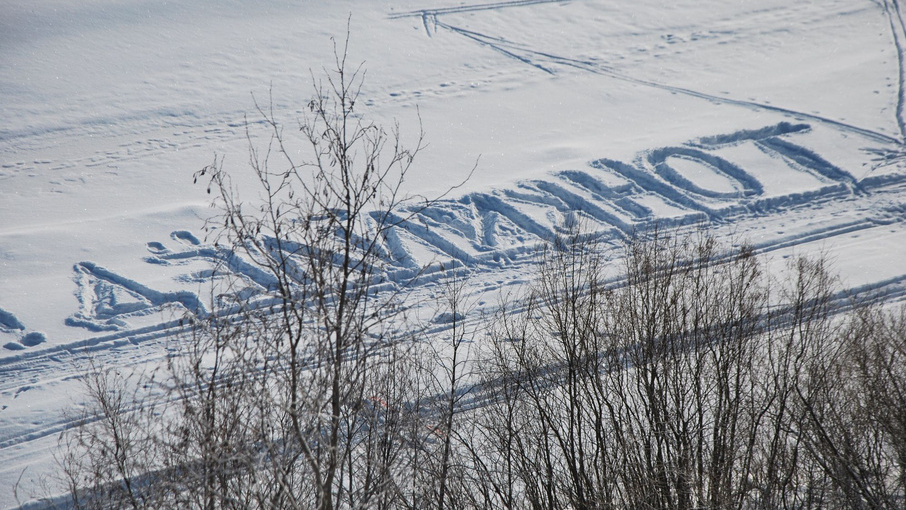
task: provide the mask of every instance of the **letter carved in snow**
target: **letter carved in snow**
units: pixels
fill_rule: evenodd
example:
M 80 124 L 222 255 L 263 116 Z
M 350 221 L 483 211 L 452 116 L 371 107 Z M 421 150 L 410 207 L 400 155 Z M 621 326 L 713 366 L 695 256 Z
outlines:
M 418 275 L 421 283 L 438 276 L 430 264 L 441 260 L 449 267 L 500 269 L 530 260 L 537 242 L 554 238 L 567 216 L 584 216 L 588 227 L 602 241 L 621 239 L 656 223 L 663 227 L 700 222 L 738 223 L 797 208 L 809 207 L 813 201 L 836 197 L 860 195 L 906 179 L 902 172 L 860 179 L 795 140 L 811 131 L 810 125 L 782 122 L 762 128 L 700 138 L 680 145 L 650 149 L 637 154 L 632 163 L 603 158 L 592 161 L 586 169 L 565 169 L 544 180 L 524 181 L 508 189 L 486 190 L 435 203 L 427 208 L 395 211 L 398 227 L 384 234 L 377 251 L 383 262 L 375 289 L 392 289 Z M 185 291 L 165 292 L 154 290 L 87 261 L 75 265 L 80 309 L 66 323 L 99 331 L 131 328 L 131 320 L 169 304 L 204 313 L 204 307 L 195 293 Z M 229 273 L 246 283 L 235 286 L 237 299 L 262 298 L 275 288 L 276 280 L 258 265 L 222 247 L 206 245 L 187 232 L 178 230 L 170 236 L 184 247 L 173 251 L 156 242 L 149 243 L 147 262 L 183 271 L 201 266 L 206 269 L 181 275 L 177 280 L 192 283 L 211 282 L 215 265 L 218 274 Z M 294 250 L 294 257 L 306 250 Z

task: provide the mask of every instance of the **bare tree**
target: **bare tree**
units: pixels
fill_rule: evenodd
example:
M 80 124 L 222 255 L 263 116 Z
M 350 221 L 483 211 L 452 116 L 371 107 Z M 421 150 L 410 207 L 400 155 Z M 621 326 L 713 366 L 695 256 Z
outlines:
M 823 355 L 810 356 L 806 363 L 811 382 L 807 387 L 808 393 L 800 398 L 802 418 L 800 423 L 802 442 L 810 460 L 819 467 L 826 480 L 825 498 L 834 505 L 852 508 L 901 508 L 906 500 L 906 455 L 906 397 L 906 365 L 905 334 L 902 309 L 886 311 L 876 306 L 866 306 L 859 309 L 843 323 L 833 345 L 825 347 Z
M 354 113 L 361 83 L 361 69 L 348 70 L 345 47 L 336 50 L 335 68 L 324 83 L 316 83 L 316 93 L 308 106 L 311 113 L 300 129 L 312 153 L 297 163 L 272 112 L 258 109 L 272 130 L 272 143 L 263 154 L 252 150 L 252 164 L 263 192 L 263 202 L 257 211 L 249 211 L 237 198 L 225 173 L 211 166 L 212 182 L 223 202 L 222 231 L 219 242 L 226 242 L 273 277 L 272 303 L 260 322 L 266 323 L 277 377 L 286 429 L 279 440 L 292 442 L 303 468 L 294 462 L 284 467 L 285 480 L 312 486 L 300 492 L 312 494 L 319 508 L 334 508 L 342 499 L 352 506 L 371 497 L 370 485 L 392 487 L 371 478 L 375 458 L 358 448 L 354 438 L 360 429 L 373 425 L 364 422 L 369 398 L 381 398 L 370 393 L 368 376 L 376 360 L 375 353 L 393 340 L 385 322 L 394 313 L 392 297 L 375 297 L 373 290 L 385 252 L 382 244 L 386 231 L 394 226 L 404 200 L 400 188 L 422 143 L 420 136 L 414 149 L 403 149 L 399 137 L 363 120 Z M 272 149 L 283 159 L 278 169 L 271 161 Z
M 658 231 L 628 241 L 622 271 L 608 275 L 608 260 L 593 238 L 572 225 L 541 253 L 539 276 L 523 300 L 504 306 L 492 330 L 482 386 L 494 394 L 481 418 L 482 434 L 473 435 L 474 463 L 485 472 L 475 493 L 486 494 L 485 507 L 690 509 L 695 508 L 895 508 L 904 501 L 902 450 L 903 423 L 902 318 L 844 301 L 824 259 L 795 258 L 785 274 L 772 275 L 748 245 L 726 248 L 704 233 L 684 237 Z
M 449 508 L 463 508 L 471 498 L 468 494 L 468 468 L 463 459 L 465 453 L 461 447 L 467 439 L 463 436 L 462 415 L 462 403 L 470 395 L 473 381 L 471 364 L 473 360 L 471 346 L 476 335 L 477 321 L 474 305 L 466 295 L 469 272 L 465 267 L 442 267 L 443 277 L 442 294 L 438 316 L 433 320 L 444 328 L 440 334 L 428 337 L 423 369 L 428 376 L 432 407 L 429 411 L 435 422 L 429 425 L 430 435 L 423 470 L 432 489 L 425 499 L 424 507 Z
M 74 430 L 67 459 L 86 459 L 67 464 L 74 497 L 89 493 L 100 506 L 120 507 L 119 500 L 101 495 L 102 488 L 126 483 L 123 496 L 133 507 L 228 508 L 396 508 L 414 505 L 406 489 L 429 435 L 420 407 L 419 372 L 410 342 L 415 336 L 397 305 L 409 282 L 387 282 L 383 265 L 392 257 L 385 244 L 388 231 L 434 201 L 404 195 L 403 184 L 424 142 L 420 132 L 411 148 L 405 146 L 395 125 L 390 132 L 367 120 L 358 109 L 364 70 L 347 63 L 348 40 L 334 47 L 334 66 L 322 80 L 313 77 L 314 93 L 299 127 L 302 142 L 286 133 L 270 104 L 257 108 L 271 136 L 265 147 L 250 142 L 250 163 L 257 185 L 258 200 L 246 203 L 219 160 L 199 172 L 195 179 L 207 179 L 220 213 L 206 225 L 221 261 L 212 274 L 212 314 L 187 317 L 187 332 L 174 338 L 176 352 L 168 361 L 168 377 L 153 382 L 154 390 L 166 396 L 154 413 L 134 413 L 148 403 L 141 395 L 126 395 L 97 374 L 88 376 L 91 412 L 103 415 L 100 425 Z M 446 368 L 454 407 L 462 360 L 457 357 L 464 338 L 462 330 L 454 329 L 454 359 Z M 451 455 L 449 441 L 443 441 L 438 499 L 448 499 Z M 436 434 L 450 438 L 454 413 L 447 406 Z M 230 271 L 238 262 L 254 268 L 255 280 Z M 96 448 L 116 439 L 114 453 Z M 140 487 L 129 486 L 139 474 L 143 481 Z M 98 471 L 109 464 L 111 473 Z
M 65 442 L 59 458 L 63 473 L 63 479 L 72 498 L 73 507 L 90 509 L 118 507 L 137 510 L 153 507 L 154 499 L 142 490 L 149 476 L 145 466 L 154 463 L 156 454 L 154 442 L 143 426 L 153 412 L 153 401 L 140 395 L 132 374 L 126 374 L 115 368 L 104 368 L 90 362 L 89 372 L 84 383 L 91 406 L 72 417 L 78 425 L 74 432 L 62 437 Z M 147 403 L 146 407 L 138 410 L 136 404 L 140 401 Z

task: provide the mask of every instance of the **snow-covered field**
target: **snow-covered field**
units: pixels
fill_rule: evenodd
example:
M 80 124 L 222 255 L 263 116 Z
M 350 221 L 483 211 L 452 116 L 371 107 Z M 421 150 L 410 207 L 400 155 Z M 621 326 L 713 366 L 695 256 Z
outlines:
M 13 490 L 18 480 L 23 503 L 53 466 L 52 449 L 67 422 L 60 411 L 75 399 L 87 349 L 104 364 L 128 366 L 160 360 L 181 306 L 195 306 L 206 269 L 223 253 L 205 241 L 202 225 L 211 212 L 204 186 L 192 184 L 192 175 L 220 154 L 240 184 L 247 161 L 246 117 L 253 142 L 263 136 L 255 105 L 272 99 L 276 115 L 292 128 L 311 91 L 311 77 L 331 62 L 331 35 L 343 39 L 349 19 L 351 61 L 365 61 L 364 112 L 381 123 L 399 122 L 404 139 L 415 140 L 420 116 L 428 143 L 408 183 L 410 192 L 432 196 L 462 181 L 479 159 L 470 181 L 390 238 L 391 276 L 402 277 L 431 262 L 454 260 L 473 270 L 470 284 L 479 306 L 493 307 L 498 295 L 531 280 L 534 246 L 555 232 L 565 213 L 579 210 L 603 241 L 616 247 L 633 230 L 652 225 L 708 225 L 719 237 L 748 240 L 777 262 L 792 253 L 826 252 L 850 289 L 885 293 L 890 301 L 906 296 L 906 164 L 904 97 L 905 22 L 896 0 L 757 1 L 525 0 L 479 3 L 440 0 L 360 1 L 292 1 L 6 0 L 0 7 L 0 357 L 0 509 L 18 505 Z M 430 300 L 436 289 L 429 273 L 411 299 Z M 233 269 L 260 283 L 263 277 L 239 264 Z

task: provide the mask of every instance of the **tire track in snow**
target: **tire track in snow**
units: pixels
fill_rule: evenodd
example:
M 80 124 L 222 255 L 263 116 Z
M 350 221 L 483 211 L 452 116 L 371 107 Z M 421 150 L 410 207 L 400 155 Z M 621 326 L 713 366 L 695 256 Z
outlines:
M 809 120 L 831 126 L 840 130 L 860 135 L 881 143 L 903 144 L 903 138 L 895 138 L 888 135 L 831 118 L 787 108 L 746 100 L 723 97 L 691 89 L 638 78 L 619 72 L 608 66 L 593 62 L 580 60 L 531 49 L 505 41 L 495 37 L 451 25 L 437 19 L 435 25 L 477 42 L 515 60 L 531 66 L 550 74 L 557 74 L 545 64 L 556 64 L 574 68 L 634 84 L 698 98 L 719 104 L 738 106 L 758 111 L 772 111 L 803 120 Z M 898 123 L 903 123 L 898 113 Z
M 906 24 L 903 19 L 903 15 L 900 7 L 899 0 L 884 0 L 893 4 L 896 15 L 896 23 L 899 27 L 899 35 L 903 37 L 898 39 L 896 27 L 891 27 L 897 42 L 896 47 L 899 68 L 898 79 L 898 98 L 897 121 L 901 131 L 901 136 L 905 145 L 906 143 L 906 68 L 903 43 L 906 38 Z
M 897 56 L 898 70 L 898 89 L 896 111 L 896 117 L 901 139 L 906 144 L 906 120 L 904 120 L 904 88 L 904 73 L 906 73 L 906 67 L 904 67 L 904 55 L 902 38 L 906 38 L 906 26 L 904 24 L 898 0 L 879 0 L 889 24 L 894 44 L 894 48 Z
M 590 173 L 571 169 L 554 175 L 552 180 L 523 182 L 515 189 L 474 193 L 421 212 L 421 216 L 387 238 L 383 253 L 388 271 L 385 287 L 405 280 L 421 271 L 414 252 L 433 253 L 438 257 L 452 259 L 466 265 L 496 270 L 507 261 L 530 252 L 530 243 L 552 239 L 556 235 L 555 218 L 578 210 L 618 239 L 655 222 L 668 227 L 704 221 L 720 223 L 745 221 L 746 215 L 767 216 L 779 208 L 801 207 L 858 193 L 867 193 L 905 180 L 901 174 L 883 175 L 860 180 L 810 150 L 787 140 L 788 135 L 808 133 L 809 125 L 782 123 L 777 125 L 696 139 L 681 146 L 652 149 L 641 153 L 633 165 L 603 158 L 589 163 Z M 128 330 L 131 315 L 147 315 L 148 311 L 167 303 L 205 311 L 195 294 L 184 292 L 159 292 L 89 261 L 74 265 L 80 287 L 80 311 L 65 321 L 71 326 L 85 327 L 95 332 Z M 171 251 L 158 242 L 149 242 L 147 262 L 166 265 L 190 262 L 218 263 L 224 268 L 247 279 L 250 286 L 246 298 L 273 288 L 273 280 L 247 261 L 224 250 L 204 246 L 188 232 L 178 231 L 170 236 L 184 245 L 182 251 Z M 792 170 L 818 177 L 819 188 L 767 196 L 758 178 L 720 155 L 722 148 L 750 143 L 770 158 L 783 160 Z M 671 167 L 668 158 L 686 159 L 736 183 L 737 191 L 728 193 L 702 188 Z M 648 196 L 676 206 L 680 212 L 668 218 L 659 217 L 643 202 Z M 622 179 L 627 183 L 609 187 L 592 175 L 596 169 Z M 210 273 L 192 273 L 192 279 L 208 279 Z M 546 222 L 537 219 L 546 215 Z
M 92 338 L 11 357 L 0 358 L 0 394 L 23 393 L 36 387 L 56 381 L 82 378 L 82 367 L 92 357 L 104 356 L 104 363 L 111 366 L 132 366 L 164 359 L 168 353 L 166 343 L 168 339 L 190 330 L 182 321 L 173 321 L 145 328 Z M 770 241 L 754 244 L 755 254 L 764 255 L 804 243 L 825 240 L 877 227 L 888 222 L 869 218 L 813 230 L 805 234 L 782 236 Z M 844 301 L 853 297 L 882 297 L 887 303 L 906 301 L 906 275 L 900 275 L 874 284 L 858 286 L 840 291 L 835 298 L 845 311 Z M 62 418 L 43 423 L 39 428 L 33 428 L 0 437 L 0 460 L 4 451 L 59 433 L 75 423 L 75 419 Z M 477 407 L 487 401 L 487 388 L 478 388 L 466 409 Z M 473 314 L 479 318 L 468 319 L 467 326 L 479 330 L 484 314 Z M 614 278 L 605 283 L 609 287 L 616 288 L 626 284 L 623 278 Z M 441 335 L 451 327 L 441 324 L 431 330 L 431 334 Z M 535 262 L 531 256 L 517 262 L 517 268 L 530 266 Z M 752 214 L 749 219 L 757 219 L 762 215 Z M 502 284 L 495 289 L 499 290 L 508 284 Z M 906 212 L 901 222 L 906 223 Z
M 501 220 L 514 221 L 520 231 L 530 236 L 523 244 L 530 246 L 519 251 L 513 262 L 523 266 L 533 264 L 530 245 L 556 235 L 556 231 L 538 222 L 519 208 L 518 203 L 545 205 L 563 214 L 579 211 L 600 222 L 598 234 L 611 232 L 604 237 L 623 238 L 634 230 L 642 230 L 654 223 L 669 226 L 669 219 L 652 216 L 636 216 L 632 224 L 599 207 L 593 202 L 612 203 L 621 195 L 612 195 L 612 189 L 602 188 L 590 174 L 569 171 L 563 173 L 561 181 L 530 181 L 523 185 L 524 191 L 509 195 L 507 200 L 492 193 L 475 193 L 468 195 L 469 201 L 477 206 L 476 214 L 488 223 L 468 234 L 490 242 L 497 242 L 486 229 L 495 227 Z M 58 370 L 61 360 L 81 351 L 101 351 L 144 344 L 187 330 L 179 319 L 141 328 L 127 329 L 78 341 L 47 346 L 34 350 L 21 352 L 0 358 L 0 375 L 10 375 L 0 378 L 0 393 L 34 382 L 32 377 L 25 381 L 12 375 Z M 858 203 L 869 193 L 877 197 L 886 194 L 893 201 L 902 194 L 903 180 L 891 178 L 877 183 L 858 193 L 841 186 L 825 186 L 814 191 L 782 196 L 760 198 L 727 214 L 711 217 L 718 224 L 733 224 L 742 226 L 764 220 L 775 214 L 782 214 L 795 224 L 790 208 L 799 206 L 801 216 L 818 217 L 820 209 L 840 207 L 859 211 Z M 771 251 L 807 242 L 818 241 L 883 225 L 906 222 L 906 206 L 879 207 L 879 201 L 875 201 L 870 208 L 862 208 L 863 217 L 859 219 L 841 219 L 787 235 L 777 235 L 767 241 L 754 244 L 761 251 Z M 480 258 L 465 252 L 452 241 L 436 233 L 430 236 L 423 236 L 427 229 L 423 227 L 407 233 L 435 247 L 443 255 L 476 268 L 503 271 L 509 270 L 487 262 L 500 252 L 491 246 L 487 256 Z M 185 252 L 172 252 L 172 259 L 196 258 L 207 259 L 211 256 L 205 249 L 190 249 Z M 412 272 L 417 266 L 408 253 L 399 270 Z M 622 164 L 636 173 L 616 172 L 638 183 L 641 170 Z M 582 188 L 595 190 L 596 194 L 586 198 L 577 193 Z M 615 162 L 603 159 L 606 163 L 601 168 L 613 169 L 621 167 Z M 236 262 L 231 267 L 239 272 L 247 265 Z M 698 217 L 696 209 L 688 209 L 694 223 Z M 664 197 L 677 199 L 686 195 L 677 194 Z M 444 220 L 453 224 L 453 220 L 439 216 L 435 220 Z M 121 281 L 120 277 L 111 277 L 111 281 Z M 650 182 L 645 188 L 656 188 Z M 597 161 L 590 166 L 596 169 Z
M 550 75 L 556 75 L 554 71 L 532 60 L 513 51 L 510 51 L 504 48 L 504 43 L 493 43 L 488 41 L 491 39 L 496 39 L 471 31 L 454 27 L 445 23 L 440 22 L 435 18 L 434 23 L 435 27 L 439 26 L 451 30 L 484 46 L 488 47 L 497 52 L 505 56 L 536 68 Z M 513 46 L 507 43 L 508 46 Z
M 498 10 L 506 8 L 527 6 L 540 4 L 561 3 L 565 3 L 571 0 L 513 0 L 508 1 L 480 4 L 462 5 L 453 7 L 426 9 L 420 9 L 399 13 L 393 13 L 389 15 L 389 19 L 397 19 L 409 17 L 416 17 L 435 16 L 446 14 L 452 14 L 491 10 Z

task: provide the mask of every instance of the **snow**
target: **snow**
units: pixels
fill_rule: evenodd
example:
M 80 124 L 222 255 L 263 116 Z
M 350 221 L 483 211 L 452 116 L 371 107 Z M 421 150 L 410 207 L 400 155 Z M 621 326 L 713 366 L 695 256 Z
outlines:
M 266 138 L 254 106 L 272 100 L 275 113 L 291 129 L 310 95 L 312 75 L 331 63 L 331 35 L 342 41 L 349 22 L 351 62 L 365 61 L 364 112 L 382 124 L 398 120 L 405 140 L 414 141 L 421 121 L 428 143 L 408 181 L 412 194 L 435 195 L 464 180 L 478 161 L 471 180 L 387 241 L 396 262 L 387 275 L 402 280 L 426 264 L 452 261 L 472 269 L 471 291 L 485 308 L 494 306 L 495 296 L 532 279 L 533 247 L 554 234 L 564 215 L 578 210 L 604 242 L 615 247 L 634 229 L 652 225 L 695 225 L 704 220 L 719 237 L 747 239 L 777 262 L 794 253 L 827 252 L 849 288 L 887 291 L 890 300 L 902 300 L 906 271 L 899 253 L 906 242 L 903 159 L 876 167 L 878 153 L 903 153 L 903 22 L 890 0 L 830 0 L 822 3 L 689 1 L 526 1 L 471 3 L 436 0 L 297 2 L 209 1 L 7 0 L 0 15 L 0 261 L 0 509 L 17 506 L 12 488 L 21 475 L 23 502 L 40 476 L 53 471 L 52 448 L 68 420 L 59 411 L 79 398 L 77 376 L 87 358 L 83 346 L 104 363 L 131 366 L 159 361 L 179 310 L 193 305 L 211 261 L 224 255 L 208 243 L 200 227 L 211 212 L 205 187 L 192 184 L 192 175 L 220 155 L 240 186 L 248 181 L 246 119 L 253 144 Z M 238 260 L 229 263 L 254 286 L 264 278 Z M 432 294 L 431 272 L 415 300 Z

